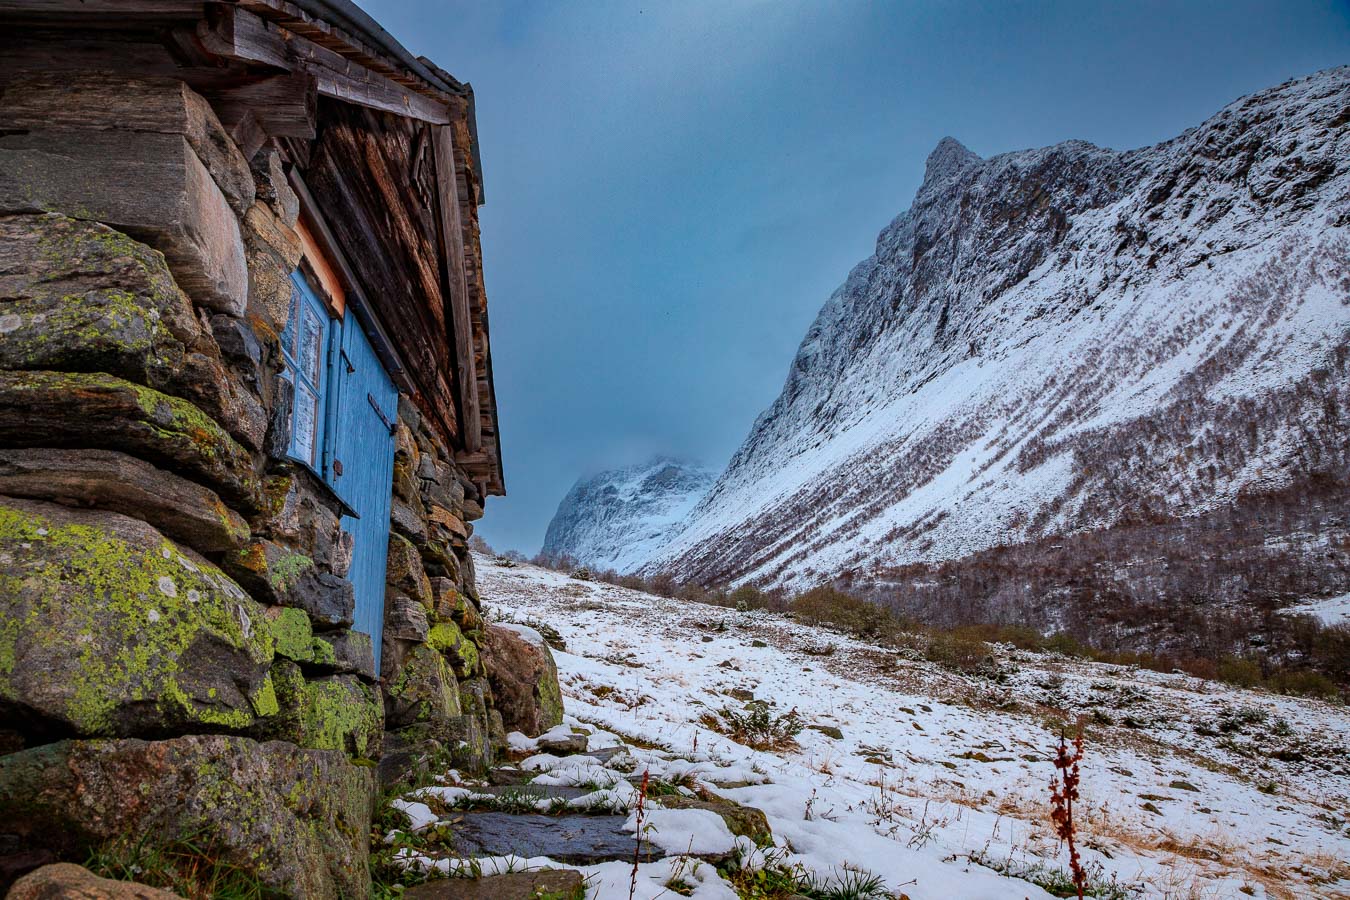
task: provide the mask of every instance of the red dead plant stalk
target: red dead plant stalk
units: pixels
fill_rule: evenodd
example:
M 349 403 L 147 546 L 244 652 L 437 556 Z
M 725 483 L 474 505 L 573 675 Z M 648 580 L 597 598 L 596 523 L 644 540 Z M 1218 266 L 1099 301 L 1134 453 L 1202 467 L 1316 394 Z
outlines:
M 633 862 L 631 872 L 629 900 L 634 900 L 636 890 L 643 834 L 643 827 L 645 816 L 645 801 L 648 792 L 650 779 L 650 772 L 648 768 L 644 772 L 638 791 L 638 798 L 635 810 L 636 838 Z
M 1076 828 L 1074 818 L 1074 804 L 1079 798 L 1080 769 L 1079 765 L 1083 754 L 1083 733 L 1080 725 L 1077 735 L 1070 745 L 1062 733 L 1053 763 L 1058 773 L 1051 779 L 1051 817 L 1055 832 L 1061 841 L 1068 845 L 1070 872 L 1079 900 L 1084 898 L 1087 879 L 1076 845 Z

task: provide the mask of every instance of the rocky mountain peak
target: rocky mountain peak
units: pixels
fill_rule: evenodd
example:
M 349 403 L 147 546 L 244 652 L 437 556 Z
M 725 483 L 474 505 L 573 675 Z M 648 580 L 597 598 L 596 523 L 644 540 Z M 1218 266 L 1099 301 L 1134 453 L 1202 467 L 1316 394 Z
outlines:
M 936 182 L 956 174 L 972 165 L 981 161 L 981 157 L 971 151 L 955 138 L 948 136 L 941 139 L 926 160 L 924 181 L 925 185 Z

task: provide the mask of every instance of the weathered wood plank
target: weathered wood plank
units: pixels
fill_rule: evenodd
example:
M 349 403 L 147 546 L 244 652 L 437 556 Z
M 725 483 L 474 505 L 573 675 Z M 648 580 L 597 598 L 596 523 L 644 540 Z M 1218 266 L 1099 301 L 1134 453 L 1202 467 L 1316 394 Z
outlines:
M 447 377 L 454 364 L 441 278 L 442 266 L 434 222 L 427 223 L 412 173 L 413 123 L 407 119 L 366 111 L 325 99 L 320 102 L 320 117 L 325 123 L 304 176 L 323 216 L 347 255 L 364 292 L 406 365 L 417 390 L 419 404 L 446 440 L 458 445 L 461 424 L 455 410 L 454 393 Z
M 176 78 L 155 76 L 141 77 L 105 73 L 98 76 L 78 78 L 48 75 L 15 78 L 0 103 L 0 131 L 32 131 L 68 133 L 72 142 L 79 139 L 73 135 L 94 131 L 171 133 L 184 135 L 240 217 L 254 201 L 255 184 L 246 158 L 231 142 L 208 102 Z
M 46 21 L 69 18 L 91 23 L 97 17 L 103 17 L 113 22 L 120 21 L 123 26 L 130 20 L 165 20 L 182 21 L 202 16 L 205 5 L 204 0 L 0 0 L 0 18 L 8 20 Z
M 419 77 L 407 71 L 395 60 L 387 58 L 382 51 L 366 44 L 362 39 L 332 23 L 316 17 L 287 0 L 238 0 L 241 6 L 263 17 L 275 20 L 287 29 L 360 64 L 364 67 L 378 73 L 395 82 L 433 99 L 441 99 L 440 92 L 430 87 Z
M 292 67 L 291 55 L 286 40 L 278 30 L 257 16 L 232 6 L 214 6 L 209 9 L 207 17 L 199 21 L 196 27 L 197 36 L 205 50 L 215 55 L 288 70 Z
M 236 214 L 184 135 L 143 132 L 88 132 L 77 135 L 44 131 L 0 136 L 0 208 L 9 211 L 57 210 L 110 225 L 162 251 L 179 285 L 199 304 L 237 317 L 244 313 L 248 282 L 244 248 Z
M 439 192 L 438 203 L 441 219 L 441 231 L 449 290 L 455 348 L 456 371 L 459 390 L 464 446 L 470 452 L 478 451 L 481 445 L 481 423 L 478 380 L 470 316 L 468 286 L 465 269 L 462 221 L 458 194 L 452 129 L 438 126 L 435 130 L 434 141 Z
M 212 52 L 225 58 L 307 72 L 315 78 L 319 93 L 351 103 L 434 123 L 447 123 L 450 113 L 448 105 L 421 94 L 295 31 L 264 20 L 248 9 L 221 7 L 199 31 L 203 44 Z

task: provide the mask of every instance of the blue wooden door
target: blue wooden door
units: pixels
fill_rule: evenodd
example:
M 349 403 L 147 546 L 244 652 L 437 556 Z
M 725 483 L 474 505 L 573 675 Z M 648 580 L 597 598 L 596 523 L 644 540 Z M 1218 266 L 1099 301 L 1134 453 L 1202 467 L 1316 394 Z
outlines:
M 335 367 L 338 384 L 330 464 L 326 467 L 335 490 L 360 517 L 343 516 L 342 527 L 354 536 L 353 557 L 348 577 L 355 589 L 355 629 L 369 634 L 373 642 L 377 675 L 380 663 L 393 469 L 395 449 L 394 425 L 397 414 L 397 392 L 353 314 L 349 312 L 343 321 L 340 352 Z

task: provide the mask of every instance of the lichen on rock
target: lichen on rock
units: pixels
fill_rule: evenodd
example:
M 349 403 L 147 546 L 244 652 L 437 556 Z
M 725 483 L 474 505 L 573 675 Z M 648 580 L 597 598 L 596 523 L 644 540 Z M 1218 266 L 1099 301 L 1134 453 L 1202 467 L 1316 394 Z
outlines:
M 275 696 L 267 673 L 275 643 L 260 606 L 215 566 L 173 543 L 145 522 L 117 514 L 0 497 L 0 706 L 21 720 L 32 720 L 36 729 L 96 736 L 200 730 L 242 731 L 276 710 Z
M 273 667 L 280 708 L 279 714 L 264 724 L 262 730 L 267 737 L 284 739 L 304 748 L 342 751 L 352 758 L 368 759 L 379 755 L 383 725 L 383 711 L 375 690 L 352 674 L 307 678 L 297 664 L 282 660 Z
M 45 446 L 116 449 L 173 468 L 210 485 L 228 501 L 241 504 L 248 512 L 260 503 L 260 490 L 250 454 L 211 418 L 190 402 L 105 373 L 0 370 L 0 446 Z

